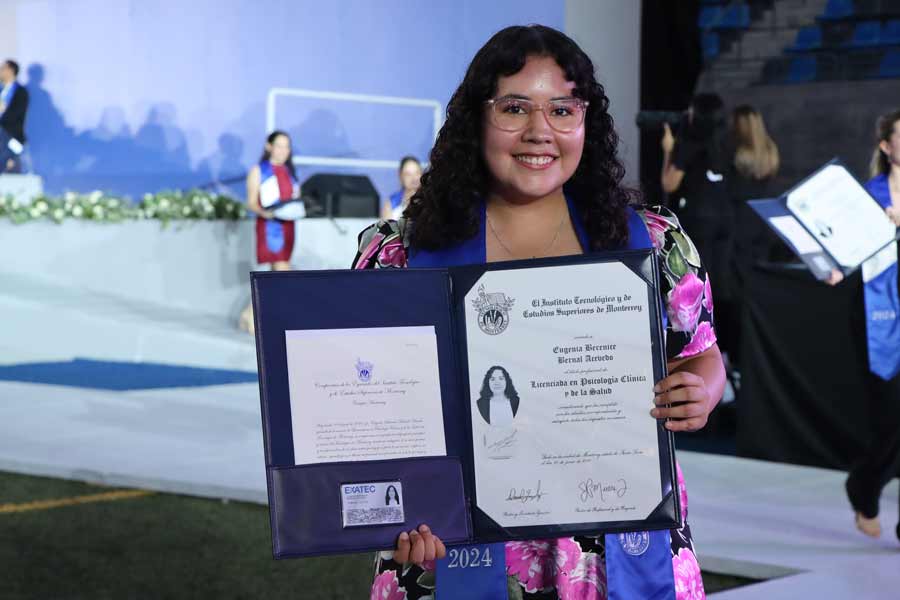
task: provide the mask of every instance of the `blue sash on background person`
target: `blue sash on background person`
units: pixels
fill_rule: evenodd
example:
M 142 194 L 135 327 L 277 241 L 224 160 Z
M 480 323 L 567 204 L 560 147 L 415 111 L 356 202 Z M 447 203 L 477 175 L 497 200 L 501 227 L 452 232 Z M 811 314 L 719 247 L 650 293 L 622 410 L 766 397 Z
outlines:
M 389 200 L 391 205 L 391 209 L 395 210 L 402 205 L 404 192 L 402 189 L 390 195 Z
M 0 102 L 3 106 L 3 108 L 0 112 L 0 116 L 4 114 L 9 105 L 18 86 L 19 85 L 17 81 L 12 81 L 7 87 L 0 95 Z
M 402 216 L 404 209 L 404 190 L 402 189 L 390 195 L 389 200 L 391 208 L 391 219 L 398 219 Z
M 897 244 L 893 243 L 863 264 L 862 272 L 864 284 L 864 294 L 866 317 L 866 330 L 869 364 L 871 372 L 885 380 L 890 380 L 900 372 L 900 298 L 898 290 Z M 892 205 L 887 175 L 879 175 L 868 182 L 865 187 L 884 209 Z
M 273 167 L 269 161 L 261 161 L 259 165 L 260 171 L 260 205 L 266 209 L 282 200 L 290 199 L 280 197 L 280 188 Z M 279 252 L 284 246 L 285 242 L 284 229 L 281 222 L 276 219 L 267 219 L 265 225 L 265 232 L 266 246 L 273 252 Z M 287 171 L 292 181 L 292 188 L 297 189 L 297 180 Z
M 605 539 L 608 600 L 630 600 L 636 598 L 658 600 L 675 600 L 675 591 L 671 549 L 670 532 L 666 531 L 638 532 L 622 534 L 606 534 Z M 486 262 L 485 226 L 486 220 L 486 205 L 482 202 L 479 229 L 477 235 L 456 245 L 436 251 L 412 250 L 408 258 L 408 266 L 413 267 L 436 268 L 469 264 L 482 264 Z M 629 239 L 624 249 L 631 250 L 651 248 L 652 243 L 645 224 L 641 218 L 633 209 L 629 208 Z M 591 244 L 571 198 L 567 198 L 570 217 L 583 249 L 588 250 Z M 462 589 L 459 582 L 455 582 L 454 589 Z M 661 311 L 665 323 L 665 311 Z M 461 576 L 466 572 L 459 570 Z

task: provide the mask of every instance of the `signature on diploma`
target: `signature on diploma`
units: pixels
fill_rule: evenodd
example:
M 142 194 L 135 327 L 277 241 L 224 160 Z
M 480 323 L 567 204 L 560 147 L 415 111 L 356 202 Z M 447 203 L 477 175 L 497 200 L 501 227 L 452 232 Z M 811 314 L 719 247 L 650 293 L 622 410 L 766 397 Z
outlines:
M 538 480 L 536 488 L 519 488 L 521 489 L 511 488 L 505 501 L 524 503 L 533 502 L 539 502 L 547 493 L 541 489 L 541 480 Z
M 590 478 L 580 482 L 578 486 L 582 503 L 599 496 L 600 500 L 605 503 L 609 497 L 614 497 L 621 498 L 626 494 L 628 489 L 627 482 L 624 478 L 620 478 L 612 483 L 605 483 L 601 481 L 596 482 Z
M 488 445 L 488 450 L 500 450 L 511 447 L 515 444 L 516 441 L 515 438 L 517 434 L 517 430 L 513 430 L 511 434 L 496 441 Z

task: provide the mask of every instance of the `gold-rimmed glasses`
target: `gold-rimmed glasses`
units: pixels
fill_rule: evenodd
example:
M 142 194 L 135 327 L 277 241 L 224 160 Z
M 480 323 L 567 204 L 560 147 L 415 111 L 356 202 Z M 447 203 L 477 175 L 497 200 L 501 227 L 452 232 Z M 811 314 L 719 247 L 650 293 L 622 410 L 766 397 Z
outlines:
M 524 130 L 527 126 L 534 111 L 541 111 L 551 128 L 561 133 L 569 133 L 581 126 L 584 121 L 586 110 L 589 103 L 579 98 L 566 98 L 556 99 L 540 104 L 528 99 L 512 96 L 506 96 L 485 101 L 490 108 L 491 121 L 494 126 L 504 131 L 513 132 Z

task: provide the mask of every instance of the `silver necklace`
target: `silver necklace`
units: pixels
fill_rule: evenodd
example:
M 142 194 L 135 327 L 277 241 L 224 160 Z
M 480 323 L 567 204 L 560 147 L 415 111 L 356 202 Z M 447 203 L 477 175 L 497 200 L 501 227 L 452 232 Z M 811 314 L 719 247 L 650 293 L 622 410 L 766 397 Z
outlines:
M 497 241 L 500 245 L 507 253 L 511 257 L 515 258 L 515 254 L 510 249 L 504 242 L 494 227 L 489 215 L 486 213 L 486 218 L 488 225 Z M 542 255 L 546 255 L 553 247 L 557 241 L 561 231 L 565 218 L 565 211 L 561 218 L 556 231 L 550 243 L 543 252 Z M 537 258 L 536 255 L 531 258 Z

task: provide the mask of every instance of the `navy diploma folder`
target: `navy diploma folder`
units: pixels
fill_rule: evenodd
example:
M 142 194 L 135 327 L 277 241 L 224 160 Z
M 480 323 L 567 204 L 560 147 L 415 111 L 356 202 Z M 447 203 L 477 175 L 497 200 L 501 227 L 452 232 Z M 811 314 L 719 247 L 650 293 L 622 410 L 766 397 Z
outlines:
M 646 334 L 651 341 L 654 382 L 666 376 L 666 366 L 656 256 L 650 249 L 558 258 L 434 269 L 403 269 L 320 271 L 256 272 L 251 274 L 267 482 L 274 557 L 283 558 L 393 549 L 399 534 L 425 523 L 447 544 L 502 541 L 678 527 L 681 519 L 672 434 L 658 421 L 656 427 L 661 502 L 645 518 L 625 521 L 605 521 L 517 527 L 501 526 L 479 508 L 474 477 L 471 398 L 467 362 L 467 334 L 464 303 L 466 295 L 486 271 L 607 262 L 621 262 L 647 284 Z M 435 330 L 446 455 L 349 462 L 295 464 L 285 331 L 297 330 L 348 329 L 429 326 Z M 404 499 L 402 522 L 348 527 L 342 517 L 341 486 L 358 482 L 401 482 Z M 603 292 L 603 282 L 597 282 L 597 293 Z

